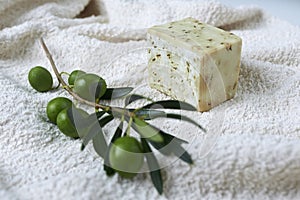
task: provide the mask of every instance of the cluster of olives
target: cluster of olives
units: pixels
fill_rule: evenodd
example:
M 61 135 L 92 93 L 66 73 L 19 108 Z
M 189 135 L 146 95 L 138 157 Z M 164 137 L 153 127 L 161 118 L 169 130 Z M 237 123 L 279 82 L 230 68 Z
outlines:
M 83 110 L 75 106 L 70 99 L 63 97 L 57 97 L 49 101 L 47 105 L 46 111 L 49 121 L 57 125 L 57 126 L 62 133 L 73 138 L 79 138 L 84 136 L 89 131 L 91 123 L 85 123 L 85 127 L 79 127 L 75 124 L 74 119 L 76 115 L 77 121 L 84 121 L 88 119 L 89 114 Z M 125 136 L 115 140 L 109 149 L 109 162 L 111 167 L 123 177 L 128 178 L 134 177 L 141 168 L 143 164 L 144 160 L 143 150 L 140 143 L 135 137 Z M 100 99 L 105 94 L 107 87 L 105 80 L 97 75 L 89 73 L 79 70 L 75 70 L 69 75 L 68 80 L 69 87 L 71 87 L 73 92 L 74 92 L 82 98 L 94 102 Z M 45 92 L 51 90 L 53 87 L 53 79 L 49 71 L 41 66 L 38 66 L 33 68 L 29 71 L 28 78 L 30 85 L 36 90 L 40 92 Z
M 47 105 L 46 113 L 50 121 L 58 126 L 59 130 L 66 135 L 73 138 L 78 138 L 79 134 L 74 124 L 74 112 L 78 115 L 83 119 L 89 115 L 81 109 L 75 107 L 71 100 L 67 98 L 63 97 L 58 97 L 51 100 Z M 95 74 L 89 73 L 79 70 L 75 70 L 68 76 L 68 83 L 74 92 L 84 99 L 91 101 L 96 101 L 102 97 L 105 94 L 107 87 L 105 80 L 99 76 Z M 40 66 L 36 66 L 29 71 L 28 78 L 30 85 L 36 90 L 40 92 L 44 92 L 48 91 L 52 89 L 53 82 L 53 78 L 48 70 Z
M 69 76 L 68 80 L 68 84 L 73 87 L 73 91 L 81 97 L 85 99 L 90 101 L 94 101 L 99 99 L 105 94 L 107 87 L 105 80 L 101 77 L 95 74 L 89 73 L 79 70 L 74 70 Z M 53 82 L 53 78 L 48 70 L 40 66 L 36 66 L 29 71 L 28 78 L 30 85 L 36 90 L 40 92 L 44 92 L 48 91 L 52 89 Z
M 88 127 L 82 127 L 82 129 L 77 125 L 76 127 L 74 119 L 76 115 L 76 121 L 81 121 L 86 119 L 89 115 L 88 113 L 78 107 L 77 109 L 70 99 L 63 97 L 57 97 L 53 99 L 47 104 L 46 112 L 48 118 L 52 123 L 56 124 L 60 131 L 67 136 L 74 138 L 84 137 L 86 133 L 85 129 L 88 130 Z

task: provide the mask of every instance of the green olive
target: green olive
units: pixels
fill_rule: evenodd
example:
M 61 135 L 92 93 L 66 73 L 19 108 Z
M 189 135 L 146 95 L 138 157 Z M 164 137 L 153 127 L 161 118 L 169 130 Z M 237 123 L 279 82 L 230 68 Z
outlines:
M 48 117 L 50 121 L 56 124 L 57 115 L 64 109 L 67 108 L 72 107 L 72 101 L 70 99 L 63 97 L 59 97 L 52 99 L 47 105 L 46 112 Z
M 67 108 L 65 109 L 64 109 L 58 114 L 57 119 L 57 125 L 60 131 L 64 134 L 70 137 L 74 138 L 78 138 L 79 136 L 77 132 L 76 127 L 74 125 L 70 115 L 71 113 L 72 108 Z
M 144 161 L 144 157 L 141 145 L 140 144 L 135 138 L 127 136 L 119 138 L 113 143 L 109 152 L 109 160 L 112 168 L 116 170 L 119 174 L 121 176 L 125 178 L 132 178 L 138 173 L 142 166 Z
M 78 127 L 76 120 L 73 119 L 76 118 L 77 118 L 78 121 L 78 113 L 79 113 L 83 120 L 89 115 L 84 111 L 81 109 L 79 109 L 74 107 L 70 107 L 62 110 L 58 115 L 56 121 L 57 121 L 57 125 L 60 131 L 67 136 L 74 138 L 79 138 L 80 135 L 84 135 L 83 132 L 88 130 L 88 128 L 87 126 L 84 130 L 83 127 Z M 76 117 L 74 116 L 76 113 Z
M 106 83 L 104 79 L 95 74 L 83 74 L 75 80 L 74 85 L 73 91 L 83 98 L 90 101 L 95 101 L 103 96 L 106 91 L 107 87 Z
M 86 135 L 90 128 L 91 124 L 97 120 L 98 119 L 91 119 L 89 118 L 89 114 L 85 111 L 81 109 L 73 107 L 72 110 L 72 121 L 75 126 L 79 137 L 82 138 Z
M 36 66 L 29 71 L 28 75 L 28 79 L 31 86 L 36 90 L 40 92 L 43 92 L 48 91 L 52 89 L 53 81 L 53 79 L 49 71 L 46 69 L 40 66 Z
M 86 74 L 86 72 L 79 70 L 76 70 L 72 71 L 68 79 L 68 84 L 70 85 L 74 85 L 75 80 L 79 77 L 84 74 Z

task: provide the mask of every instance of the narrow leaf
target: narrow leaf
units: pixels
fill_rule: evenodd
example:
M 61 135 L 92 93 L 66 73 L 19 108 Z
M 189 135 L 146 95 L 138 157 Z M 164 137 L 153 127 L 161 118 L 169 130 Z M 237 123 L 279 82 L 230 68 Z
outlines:
M 98 111 L 96 112 L 91 114 L 84 120 L 91 123 L 92 123 L 96 121 L 103 116 L 106 112 L 104 111 Z
M 114 134 L 112 138 L 110 143 L 113 143 L 114 141 L 122 136 L 123 128 L 123 121 L 121 121 Z
M 191 157 L 187 151 L 180 145 L 176 146 L 178 147 L 173 146 L 172 148 L 172 152 L 183 161 L 189 164 L 193 164 L 193 161 Z
M 151 141 L 148 140 L 154 148 L 158 150 L 161 153 L 165 155 L 170 155 L 171 153 L 175 153 L 173 154 L 178 157 L 185 162 L 186 162 L 189 164 L 193 164 L 192 158 L 191 157 L 185 149 L 181 146 L 180 141 L 182 139 L 179 139 L 171 135 L 164 135 L 162 134 L 164 138 L 164 143 L 160 143 Z
M 176 119 L 185 121 L 190 123 L 196 126 L 202 130 L 202 131 L 206 132 L 206 129 L 204 128 L 199 124 L 193 120 L 188 117 L 187 117 L 183 115 L 171 113 L 166 113 L 162 114 L 156 113 L 152 115 L 149 115 L 151 118 L 152 119 L 163 117 L 168 118 Z
M 160 134 L 161 134 L 164 140 L 161 142 L 149 141 L 153 147 L 159 151 L 163 154 L 165 155 L 169 155 L 173 152 L 172 148 L 180 148 L 180 144 L 185 143 L 189 143 L 186 141 L 169 134 L 164 132 L 165 131 L 160 130 Z
M 150 147 L 144 138 L 141 138 L 141 143 L 145 153 L 146 153 L 145 156 L 147 160 L 148 165 L 150 172 L 151 179 L 154 186 L 160 195 L 161 194 L 163 193 L 163 183 L 161 174 L 160 167 L 157 160 L 154 155 Z
M 100 118 L 107 112 L 103 111 L 99 111 L 94 114 L 96 114 L 96 118 Z
M 91 128 L 87 134 L 83 137 L 83 141 L 81 146 L 81 150 L 83 151 L 89 142 L 90 141 L 94 138 L 98 131 L 99 126 L 98 123 L 96 128 L 95 125 Z
M 135 117 L 134 119 L 133 117 L 133 121 L 131 125 L 134 130 L 138 132 L 141 136 L 148 139 L 149 140 L 157 142 L 163 142 L 163 137 L 159 134 L 160 130 L 152 126 L 151 126 L 146 122 L 145 121 Z
M 152 101 L 152 100 L 144 96 L 136 94 L 132 94 L 132 95 L 126 97 L 125 102 L 125 106 L 126 106 L 132 103 L 133 102 L 134 102 L 141 99 L 145 99 L 151 101 Z
M 197 109 L 193 106 L 187 103 L 181 101 L 173 100 L 162 100 L 164 101 L 159 101 L 148 104 L 144 106 L 143 107 L 143 108 L 160 109 L 178 109 L 183 110 L 196 111 Z
M 106 153 L 103 166 L 105 171 L 108 176 L 111 176 L 115 174 L 115 170 L 114 169 L 110 167 L 109 155 L 109 151 L 111 147 L 113 142 L 117 139 L 122 136 L 123 128 L 123 121 L 121 121 L 114 134 L 111 140 Z
M 89 131 L 83 138 L 82 147 L 81 145 L 81 150 L 85 150 L 84 149 L 87 145 L 89 142 L 90 141 L 96 137 L 96 135 L 100 135 L 99 134 L 103 136 L 102 128 L 100 127 L 98 123 L 94 123 L 92 127 L 91 127 Z
M 114 119 L 114 116 L 110 115 L 107 115 L 107 116 L 100 118 L 98 121 L 101 127 L 103 128 L 103 127 Z
M 97 154 L 100 156 L 104 159 L 108 148 L 107 145 L 106 141 L 104 137 L 103 131 L 102 131 L 101 127 L 97 126 L 99 127 L 99 131 L 98 132 L 93 139 L 93 146 Z
M 149 120 L 160 117 L 166 116 L 166 113 L 163 111 L 155 110 L 145 109 L 141 109 L 143 110 L 139 110 L 135 112 L 136 116 L 145 120 Z M 129 110 L 133 112 L 135 110 Z
M 130 93 L 133 89 L 132 87 L 122 87 L 118 88 L 107 88 L 106 92 L 105 93 L 100 99 L 103 100 L 108 100 L 120 98 L 125 96 Z

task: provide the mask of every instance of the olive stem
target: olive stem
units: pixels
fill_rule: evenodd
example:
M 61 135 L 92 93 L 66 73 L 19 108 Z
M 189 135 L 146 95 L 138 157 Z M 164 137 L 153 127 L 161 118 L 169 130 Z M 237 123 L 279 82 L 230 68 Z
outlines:
M 49 61 L 56 76 L 58 80 L 62 85 L 65 90 L 76 99 L 81 102 L 94 107 L 96 108 L 100 108 L 107 111 L 111 110 L 111 108 L 110 106 L 106 106 L 92 102 L 86 100 L 82 98 L 72 91 L 72 90 L 69 86 L 63 79 L 60 74 L 53 59 L 51 54 L 44 41 L 43 38 L 40 38 L 40 42 L 45 53 Z
M 131 116 L 128 123 L 128 126 L 126 132 L 126 136 L 130 136 L 130 128 L 133 121 L 133 119 Z
M 115 112 L 121 114 L 121 115 L 125 115 L 131 117 L 136 114 L 131 112 L 126 109 L 115 107 L 107 106 L 99 104 L 100 103 L 92 102 L 88 101 L 82 98 L 72 90 L 70 86 L 64 81 L 59 72 L 53 59 L 51 54 L 44 41 L 43 38 L 40 38 L 40 42 L 45 53 L 48 59 L 57 78 L 59 82 L 60 83 L 61 83 L 63 88 L 72 96 L 80 102 L 94 107 L 97 109 L 99 109 L 99 108 L 107 112 L 109 111 L 113 113 Z

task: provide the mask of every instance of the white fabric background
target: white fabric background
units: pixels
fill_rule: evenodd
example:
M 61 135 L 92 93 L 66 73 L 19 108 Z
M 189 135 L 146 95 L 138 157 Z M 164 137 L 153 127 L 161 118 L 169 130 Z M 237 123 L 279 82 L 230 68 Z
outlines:
M 263 0 L 265 1 L 257 0 L 220 0 L 220 2 L 226 5 L 234 6 L 245 5 L 256 5 L 264 9 L 264 11 L 269 13 L 278 18 L 283 19 L 295 25 L 300 26 L 300 15 L 298 11 L 300 7 L 300 1 L 296 0 L 288 0 L 284 1 L 278 0 Z
M 7 199 L 245 199 L 300 199 L 300 121 L 299 116 L 300 88 L 300 28 L 268 15 L 257 7 L 227 7 L 215 1 L 179 0 L 162 1 L 122 0 L 55 0 L 32 1 L 20 0 L 0 2 L 0 70 L 1 107 L 0 124 L 0 199 Z M 93 151 L 90 145 L 86 151 L 80 152 L 80 141 L 70 139 L 61 134 L 55 126 L 47 122 L 45 110 L 48 101 L 58 95 L 67 96 L 64 91 L 37 93 L 28 85 L 27 74 L 31 67 L 41 65 L 50 69 L 49 63 L 37 40 L 43 36 L 60 70 L 67 71 L 78 69 L 96 73 L 104 77 L 110 86 L 143 86 L 138 90 L 156 99 L 167 99 L 164 95 L 147 87 L 147 60 L 144 50 L 147 45 L 145 38 L 146 28 L 153 25 L 183 18 L 190 16 L 210 24 L 232 31 L 243 39 L 242 61 L 237 94 L 235 98 L 206 113 L 184 113 L 200 123 L 209 130 L 206 135 L 189 125 L 172 121 L 165 121 L 160 125 L 163 129 L 191 141 L 187 147 L 196 163 L 192 167 L 177 161 L 164 168 L 165 192 L 160 197 L 153 187 L 149 175 L 145 174 L 137 176 L 133 181 L 120 179 L 117 175 L 111 178 L 106 177 L 101 165 L 102 161 Z M 105 128 L 106 135 L 110 136 L 114 130 L 116 123 Z M 216 145 L 209 152 L 210 143 Z M 163 165 L 165 161 L 161 156 L 159 160 Z M 80 14 L 83 18 L 76 17 Z

